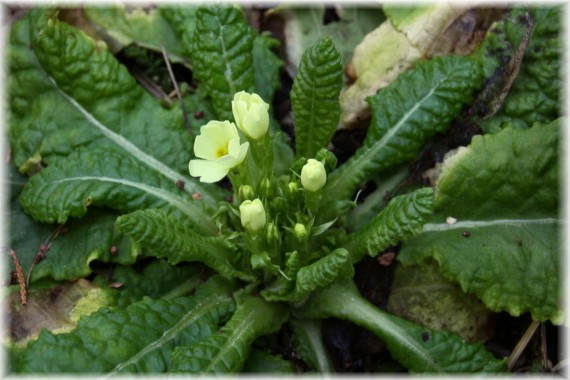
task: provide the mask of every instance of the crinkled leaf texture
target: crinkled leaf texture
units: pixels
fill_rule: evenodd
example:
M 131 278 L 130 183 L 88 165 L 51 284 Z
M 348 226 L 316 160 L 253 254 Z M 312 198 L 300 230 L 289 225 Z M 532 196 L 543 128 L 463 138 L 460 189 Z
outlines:
M 279 330 L 281 326 L 288 318 L 288 311 L 283 304 L 267 302 L 261 298 L 252 296 L 244 296 L 238 299 L 236 311 L 226 325 L 214 334 L 195 344 L 176 348 L 173 354 L 173 366 L 176 371 L 207 374 L 211 373 L 218 374 L 238 373 L 242 368 L 249 352 L 250 346 L 257 337 L 269 334 Z
M 146 255 L 154 256 L 168 259 L 169 263 L 175 265 L 180 262 L 187 261 L 200 261 L 225 276 L 231 278 L 239 277 L 245 280 L 252 280 L 252 275 L 235 268 L 240 266 L 236 261 L 237 251 L 224 237 L 206 237 L 194 231 L 177 218 L 171 216 L 165 211 L 158 209 L 147 209 L 137 211 L 117 218 L 117 229 L 131 238 L 136 246 L 144 250 Z
M 109 148 L 104 150 L 84 150 L 56 162 L 30 178 L 21 195 L 21 203 L 24 210 L 36 220 L 48 223 L 64 223 L 71 217 L 80 217 L 86 214 L 88 206 L 105 206 L 124 212 L 147 208 L 160 208 L 182 216 L 198 230 L 208 234 L 214 234 L 217 229 L 200 201 L 195 200 L 165 177 L 140 165 L 137 160 L 121 152 Z
M 296 147 L 296 157 L 313 157 L 322 148 L 326 148 L 336 129 L 340 114 L 339 96 L 343 83 L 343 69 L 341 55 L 336 49 L 333 41 L 329 37 L 324 37 L 304 53 L 290 95 L 295 127 Z
M 507 311 L 515 317 L 527 311 L 538 321 L 550 320 L 555 323 L 562 323 L 560 261 L 559 176 L 559 134 L 564 118 L 546 125 L 536 125 L 530 129 L 507 128 L 496 134 L 475 137 L 469 147 L 460 149 L 444 161 L 441 174 L 436 183 L 436 199 L 433 216 L 424 226 L 423 232 L 408 240 L 397 258 L 405 264 L 419 262 L 427 258 L 435 259 L 446 277 L 459 283 L 464 291 L 476 294 L 492 311 Z M 445 223 L 448 216 L 452 216 L 458 220 L 453 224 Z
M 417 155 L 432 136 L 447 129 L 454 118 L 458 116 L 464 104 L 469 103 L 473 91 L 479 87 L 481 78 L 481 70 L 478 64 L 464 57 L 449 55 L 418 63 L 415 68 L 399 76 L 396 82 L 381 90 L 373 97 L 367 98 L 372 111 L 372 120 L 364 143 L 351 158 L 329 176 L 327 188 L 329 197 L 336 199 L 350 198 L 356 187 L 376 173 L 393 166 L 410 161 Z
M 176 106 L 170 110 L 162 109 L 158 101 L 144 91 L 129 74 L 126 68 L 113 57 L 103 43 L 94 41 L 77 29 L 57 19 L 57 12 L 35 9 L 15 24 L 11 31 L 9 52 L 10 136 L 14 163 L 23 171 L 33 173 L 40 160 L 49 163 L 83 148 L 114 148 L 133 158 L 149 170 L 154 170 L 175 183 L 180 180 L 185 181 L 184 191 L 191 193 L 200 193 L 204 199 L 221 199 L 223 193 L 218 188 L 200 183 L 186 175 L 192 149 L 192 138 L 184 128 L 181 110 Z
M 432 188 L 423 188 L 410 193 L 393 198 L 383 210 L 375 217 L 371 220 L 367 226 L 347 236 L 348 241 L 345 246 L 351 254 L 352 261 L 357 262 L 367 253 L 373 256 L 404 239 L 420 232 L 426 220 L 432 213 L 434 198 Z
M 194 44 L 192 60 L 195 75 L 200 81 L 202 87 L 211 96 L 214 108 L 221 120 L 233 120 L 231 109 L 231 102 L 235 93 L 242 91 L 252 92 L 255 88 L 255 82 L 253 60 L 253 43 L 254 37 L 239 8 L 217 4 L 199 8 L 196 14 L 197 23 L 194 33 Z
M 76 329 L 69 333 L 54 335 L 43 331 L 37 341 L 30 342 L 23 352 L 17 352 L 19 367 L 13 369 L 18 372 L 35 373 L 110 373 L 128 372 L 155 373 L 164 372 L 170 369 L 172 353 L 176 346 L 190 344 L 213 334 L 219 321 L 224 320 L 233 311 L 234 301 L 231 295 L 235 285 L 229 284 L 218 278 L 213 278 L 192 297 L 185 296 L 170 300 L 154 300 L 146 298 L 122 310 L 104 309 L 80 320 Z
M 509 91 L 500 110 L 495 116 L 484 121 L 481 126 L 486 133 L 493 133 L 499 131 L 506 120 L 522 127 L 530 127 L 536 122 L 546 123 L 560 116 L 562 111 L 560 98 L 563 81 L 561 66 L 563 51 L 561 24 L 563 8 L 558 6 L 534 7 L 531 13 L 534 19 L 535 26 L 524 54 L 520 70 Z
M 304 318 L 327 318 L 331 317 L 347 320 L 366 328 L 379 337 L 387 346 L 392 356 L 412 372 L 421 373 L 456 373 L 479 372 L 497 372 L 502 370 L 504 366 L 504 360 L 498 360 L 485 350 L 483 344 L 468 345 L 459 335 L 445 331 L 436 331 L 389 314 L 372 305 L 360 295 L 354 283 L 348 282 L 338 282 L 327 288 L 315 292 L 299 312 Z

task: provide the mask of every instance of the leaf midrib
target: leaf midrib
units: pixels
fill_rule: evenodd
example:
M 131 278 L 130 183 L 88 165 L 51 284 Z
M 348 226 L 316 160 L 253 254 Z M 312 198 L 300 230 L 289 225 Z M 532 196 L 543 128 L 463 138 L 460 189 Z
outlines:
M 455 73 L 454 71 L 450 71 L 439 80 L 426 95 L 425 95 L 409 110 L 404 114 L 392 128 L 389 128 L 387 132 L 376 142 L 362 153 L 363 154 L 353 156 L 352 160 L 348 162 L 346 166 L 342 167 L 342 171 L 340 173 L 340 178 L 334 178 L 334 182 L 346 188 L 346 184 L 352 186 L 352 182 L 344 178 L 349 174 L 358 173 L 365 167 L 367 162 L 371 161 L 374 156 L 390 142 L 392 137 L 397 134 L 401 128 L 405 126 L 407 122 L 414 114 L 439 88 L 442 83 Z M 339 191 L 339 189 L 335 187 L 335 192 Z M 344 191 L 340 191 L 340 193 L 344 195 Z
M 460 229 L 490 227 L 504 225 L 524 225 L 547 224 L 558 224 L 562 223 L 562 220 L 555 218 L 531 218 L 529 219 L 501 219 L 481 221 L 477 220 L 470 220 L 460 221 L 453 224 L 441 223 L 426 223 L 423 227 L 422 232 L 439 232 Z
M 162 334 L 160 338 L 152 342 L 127 360 L 117 365 L 112 371 L 108 373 L 106 377 L 109 377 L 116 374 L 126 367 L 139 361 L 142 357 L 160 347 L 170 340 L 174 338 L 183 330 L 222 304 L 232 301 L 232 298 L 226 295 L 222 295 L 214 298 L 208 298 L 203 303 L 199 304 L 186 314 L 173 326 Z
M 53 77 L 49 76 L 46 71 L 46 74 L 56 90 L 74 107 L 83 114 L 87 121 L 93 125 L 106 137 L 115 143 L 132 157 L 176 183 L 180 180 L 184 181 L 185 185 L 183 190 L 190 194 L 198 193 L 205 198 L 213 199 L 208 190 L 192 179 L 177 172 L 165 164 L 154 157 L 147 154 L 134 144 L 119 134 L 113 131 L 102 123 L 93 115 L 88 111 L 76 100 L 61 89 Z
M 212 218 L 206 215 L 199 207 L 194 207 L 191 202 L 183 199 L 161 188 L 154 187 L 141 183 L 128 180 L 102 176 L 98 177 L 94 176 L 79 176 L 51 181 L 47 184 L 53 185 L 52 184 L 58 185 L 67 182 L 72 182 L 76 181 L 80 182 L 85 181 L 93 181 L 113 183 L 135 188 L 152 195 L 162 200 L 178 209 L 188 216 L 189 216 L 191 220 L 195 221 L 197 226 L 204 226 L 209 227 L 208 221 Z

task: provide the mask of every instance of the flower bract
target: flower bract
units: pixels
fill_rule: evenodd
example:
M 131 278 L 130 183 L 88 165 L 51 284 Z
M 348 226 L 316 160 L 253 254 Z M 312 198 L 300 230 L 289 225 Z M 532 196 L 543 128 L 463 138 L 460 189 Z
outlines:
M 228 121 L 211 121 L 200 128 L 200 135 L 196 137 L 194 145 L 194 153 L 199 159 L 191 160 L 189 164 L 189 174 L 195 177 L 200 177 L 200 182 L 212 183 L 220 180 L 228 174 L 229 170 L 241 164 L 245 158 L 250 144 L 246 142 L 240 145 L 240 138 L 236 126 Z
M 269 124 L 269 116 L 268 112 L 269 106 L 258 94 L 250 94 L 244 91 L 242 91 L 235 94 L 232 103 L 232 110 L 234 118 L 238 128 L 248 136 L 254 140 L 258 140 L 264 136 L 267 132 Z

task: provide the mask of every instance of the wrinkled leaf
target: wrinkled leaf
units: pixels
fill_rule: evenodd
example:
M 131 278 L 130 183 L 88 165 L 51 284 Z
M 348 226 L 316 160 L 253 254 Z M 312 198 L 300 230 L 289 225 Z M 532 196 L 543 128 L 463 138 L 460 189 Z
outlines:
M 355 285 L 351 282 L 334 283 L 331 287 L 315 292 L 301 312 L 304 317 L 315 318 L 324 318 L 331 317 L 348 320 L 369 330 L 381 339 L 387 346 L 391 356 L 397 360 L 412 372 L 417 373 L 441 373 L 498 372 L 504 369 L 504 360 L 495 359 L 481 344 L 468 345 L 459 335 L 445 331 L 436 331 L 408 321 L 384 312 L 371 304 L 360 295 Z
M 176 345 L 195 342 L 213 333 L 219 320 L 225 318 L 233 309 L 234 303 L 230 293 L 233 287 L 216 280 L 212 280 L 192 297 L 181 297 L 171 300 L 152 300 L 147 298 L 124 309 L 111 310 L 105 308 L 79 321 L 76 329 L 69 333 L 54 335 L 45 331 L 41 333 L 37 341 L 31 342 L 22 352 L 17 352 L 19 367 L 15 368 L 16 372 L 51 373 L 86 373 L 151 372 L 155 373 L 167 371 L 170 366 L 172 351 Z
M 255 84 L 253 61 L 253 44 L 254 36 L 240 10 L 234 7 L 217 4 L 199 8 L 196 14 L 197 22 L 194 34 L 194 47 L 192 51 L 192 62 L 194 69 L 194 74 L 199 81 L 202 87 L 210 96 L 219 119 L 224 120 L 233 120 L 231 109 L 231 102 L 235 93 L 242 91 L 253 92 Z
M 444 331 L 450 331 L 458 334 L 471 343 L 480 341 L 485 343 L 492 335 L 492 314 L 474 295 L 466 295 L 458 285 L 447 280 L 443 276 L 434 265 L 423 264 L 414 266 L 397 266 L 391 287 L 387 310 L 397 316 L 435 330 Z
M 298 72 L 295 78 L 290 96 L 295 128 L 296 146 L 296 157 L 314 157 L 319 150 L 327 147 L 337 127 L 340 111 L 338 98 L 342 87 L 342 78 L 343 70 L 340 53 L 336 50 L 334 42 L 329 37 L 324 37 L 304 53 Z
M 325 24 L 325 6 L 321 4 L 313 4 L 309 7 L 300 7 L 281 5 L 270 11 L 270 16 L 282 18 L 285 23 L 284 31 L 285 37 L 285 47 L 287 54 L 287 63 L 286 67 L 291 77 L 295 77 L 302 56 L 305 51 L 325 36 L 329 36 L 335 43 L 343 58 L 343 63 L 346 64 L 352 55 L 353 48 L 360 42 L 365 35 L 381 23 L 385 18 L 380 8 L 374 5 L 366 7 L 353 7 L 348 4 L 335 7 L 334 11 L 339 19 L 335 21 Z
M 28 280 L 32 285 L 40 279 L 49 278 L 57 280 L 72 280 L 89 275 L 92 271 L 90 265 L 94 261 L 132 264 L 137 257 L 137 253 L 128 240 L 120 236 L 114 232 L 114 225 L 117 214 L 113 212 L 104 210 L 93 210 L 87 214 L 86 219 L 91 223 L 86 223 L 82 220 L 72 220 L 64 225 L 56 226 L 41 224 L 36 222 L 22 210 L 20 203 L 20 194 L 27 178 L 16 172 L 15 168 L 11 167 L 10 172 L 10 193 L 11 197 L 9 213 L 9 246 L 16 254 L 27 277 L 35 257 L 40 254 L 42 245 L 47 247 L 45 258 L 35 265 Z M 14 269 L 10 259 L 10 270 Z
M 481 126 L 486 133 L 495 133 L 505 126 L 514 123 L 518 126 L 528 128 L 536 122 L 544 123 L 561 116 L 561 106 L 560 97 L 563 83 L 561 67 L 561 57 L 563 53 L 562 38 L 559 34 L 562 16 L 562 8 L 556 7 L 533 8 L 531 13 L 534 29 L 524 53 L 519 71 L 497 114 L 483 122 Z M 506 33 L 512 33 L 512 29 L 524 28 L 525 24 L 521 25 L 521 17 L 513 19 L 511 28 L 507 29 Z
M 213 234 L 218 230 L 204 209 L 202 201 L 194 200 L 175 184 L 156 172 L 148 171 L 133 158 L 117 151 L 108 149 L 103 151 L 99 150 L 81 151 L 55 163 L 30 178 L 21 194 L 21 203 L 24 210 L 36 220 L 48 223 L 64 223 L 71 217 L 80 217 L 86 214 L 88 206 L 106 206 L 122 212 L 128 212 L 143 208 L 163 208 L 168 211 L 185 215 L 186 219 L 199 230 L 207 234 Z
M 242 369 L 252 343 L 257 337 L 269 334 L 278 330 L 288 317 L 288 313 L 282 304 L 274 303 L 269 303 L 258 297 L 246 296 L 239 301 L 235 312 L 225 326 L 216 333 L 191 346 L 176 348 L 173 355 L 173 364 L 176 371 L 181 372 L 208 374 L 236 373 Z
M 112 274 L 104 273 L 98 276 L 94 281 L 97 284 L 115 289 L 115 297 L 117 307 L 123 308 L 143 299 L 143 297 L 170 299 L 175 298 L 182 295 L 189 294 L 199 286 L 202 282 L 201 277 L 204 273 L 204 267 L 200 265 L 192 264 L 172 266 L 165 260 L 153 260 L 143 268 L 128 266 L 117 266 L 112 269 Z
M 414 69 L 401 75 L 398 80 L 368 100 L 373 113 L 372 120 L 364 143 L 351 158 L 330 175 L 326 185 L 330 196 L 339 199 L 350 198 L 357 186 L 375 173 L 413 159 L 421 150 L 426 142 L 434 135 L 447 129 L 454 118 L 459 115 L 462 105 L 470 101 L 472 92 L 480 85 L 481 76 L 480 67 L 469 59 L 458 56 L 445 56 L 417 64 Z
M 419 262 L 428 257 L 435 259 L 446 277 L 459 283 L 464 291 L 476 294 L 492 311 L 507 311 L 515 317 L 527 311 L 538 321 L 550 320 L 560 324 L 563 318 L 560 301 L 559 195 L 558 135 L 562 120 L 546 125 L 536 125 L 530 129 L 516 129 L 508 128 L 497 134 L 475 137 L 469 147 L 460 149 L 444 161 L 441 174 L 436 183 L 436 199 L 433 216 L 424 226 L 423 232 L 407 241 L 398 257 L 405 264 Z M 454 225 L 445 223 L 448 216 L 456 218 Z
M 83 8 L 83 14 L 110 47 L 111 51 L 115 53 L 131 43 L 160 53 L 163 45 L 171 60 L 182 63 L 184 46 L 179 43 L 171 26 L 163 16 L 161 10 L 156 8 L 149 9 L 138 6 L 112 6 L 96 7 L 91 6 Z
M 55 13 L 39 9 L 33 11 L 14 25 L 10 38 L 9 62 L 10 68 L 9 85 L 11 116 L 10 130 L 11 146 L 15 164 L 20 170 L 33 174 L 42 161 L 49 163 L 83 148 L 114 148 L 138 161 L 140 166 L 156 171 L 174 183 L 180 180 L 185 182 L 184 190 L 190 194 L 198 192 L 205 198 L 219 198 L 223 192 L 213 186 L 206 186 L 191 179 L 186 174 L 191 152 L 192 139 L 184 127 L 180 110 L 176 107 L 169 111 L 162 108 L 156 100 L 142 90 L 128 72 L 108 51 L 104 44 L 93 41 L 77 29 L 57 20 Z
M 156 209 L 147 209 L 138 211 L 119 217 L 116 225 L 118 230 L 131 238 L 136 246 L 144 249 L 147 256 L 154 256 L 160 258 L 167 258 L 169 262 L 174 265 L 180 262 L 191 261 L 200 261 L 225 276 L 249 279 L 250 275 L 234 267 L 236 254 L 235 249 L 224 237 L 206 237 L 194 231 L 177 218 L 172 217 L 162 210 Z

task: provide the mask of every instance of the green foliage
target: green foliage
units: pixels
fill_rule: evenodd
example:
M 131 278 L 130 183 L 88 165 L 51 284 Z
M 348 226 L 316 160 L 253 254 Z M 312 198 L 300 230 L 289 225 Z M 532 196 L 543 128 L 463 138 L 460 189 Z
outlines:
M 203 221 L 208 217 L 203 205 L 193 199 L 173 183 L 157 173 L 140 166 L 136 160 L 116 150 L 99 150 L 81 151 L 55 163 L 31 178 L 22 191 L 21 202 L 23 209 L 37 220 L 49 223 L 65 223 L 69 217 L 82 217 L 87 211 L 88 206 L 106 206 L 124 212 L 133 211 L 140 208 L 163 208 L 168 211 L 183 215 L 202 232 L 212 234 L 216 229 L 215 224 Z
M 496 372 L 501 370 L 504 366 L 504 361 L 496 359 L 486 350 L 482 344 L 471 345 L 465 344 L 464 339 L 453 333 L 436 331 L 396 317 L 374 307 L 361 296 L 353 282 L 337 282 L 330 287 L 314 293 L 302 312 L 302 316 L 310 318 L 325 318 L 332 317 L 348 320 L 371 331 L 381 339 L 387 346 L 392 356 L 412 372 L 423 373 L 437 373 Z M 340 306 L 338 302 L 339 298 L 343 300 Z
M 276 303 L 269 303 L 257 297 L 249 296 L 238 299 L 236 310 L 227 324 L 214 334 L 192 346 L 176 348 L 173 355 L 173 364 L 176 371 L 195 373 L 213 373 L 218 374 L 239 372 L 245 363 L 250 346 L 257 337 L 277 331 L 289 316 L 283 305 Z
M 434 274 L 418 285 L 423 291 L 444 277 L 460 296 L 467 294 L 487 314 L 504 310 L 514 316 L 529 312 L 535 320 L 562 323 L 560 281 L 558 144 L 562 120 L 551 122 L 559 114 L 558 81 L 560 42 L 554 35 L 560 10 L 516 7 L 495 25 L 478 50 L 469 57 L 446 55 L 423 61 L 367 100 L 373 117 L 364 142 L 350 159 L 335 138 L 335 152 L 327 150 L 342 113 L 338 98 L 343 92 L 343 54 L 359 41 L 324 37 L 304 53 L 290 96 L 293 116 L 297 158 L 272 113 L 287 102 L 279 93 L 282 63 L 276 55 L 277 41 L 253 29 L 239 8 L 216 5 L 197 7 L 157 7 L 145 12 L 118 7 L 86 10 L 103 40 L 94 39 L 91 27 L 80 23 L 68 24 L 54 10 L 37 8 L 13 23 L 8 51 L 9 133 L 11 158 L 10 248 L 16 251 L 26 274 L 31 271 L 32 295 L 58 291 L 61 281 L 94 279 L 100 298 L 76 312 L 83 318 L 66 326 L 66 333 L 43 332 L 37 340 L 10 347 L 11 371 L 19 373 L 164 373 L 221 374 L 263 371 L 289 373 L 307 368 L 296 360 L 302 358 L 312 371 L 333 372 L 335 365 L 323 346 L 320 318 L 346 319 L 374 333 L 386 346 L 391 356 L 410 372 L 501 372 L 505 361 L 492 356 L 481 343 L 468 344 L 448 328 L 433 322 L 431 309 L 404 315 L 415 323 L 389 314 L 362 298 L 352 280 L 355 262 L 395 245 L 401 246 L 399 261 Z M 174 100 L 164 109 L 111 53 L 130 43 L 143 57 L 160 44 L 151 31 L 165 30 L 165 49 L 182 73 L 181 96 L 187 112 Z M 232 98 L 237 91 L 258 92 L 265 102 L 240 104 L 243 122 L 255 124 L 261 135 L 246 135 L 247 128 L 200 130 L 209 121 L 233 119 Z M 336 8 L 339 19 L 316 31 L 372 27 L 382 14 L 365 14 Z M 472 126 L 490 124 L 489 135 L 474 137 L 469 147 L 461 147 L 427 172 L 434 150 L 455 148 L 458 132 L 471 139 Z M 188 177 L 188 161 L 199 157 L 193 175 L 213 167 L 228 178 L 218 186 Z M 317 165 L 320 183 L 307 182 L 308 157 L 323 162 L 326 174 Z M 10 308 L 20 310 L 18 285 L 11 285 Z M 395 46 L 402 36 L 380 34 L 389 41 L 372 41 L 374 33 L 366 41 Z M 444 309 L 461 318 L 443 295 L 434 312 Z M 241 203 L 254 200 L 258 211 L 247 217 Z M 316 10 L 289 14 L 331 16 Z M 539 62 L 551 59 L 556 63 L 541 71 Z M 513 104 L 536 113 L 511 112 Z M 354 200 L 353 195 L 365 182 L 368 188 Z M 531 128 L 515 129 L 538 120 L 544 122 Z M 371 370 L 396 368 L 381 362 Z M 102 15 L 121 21 L 113 27 Z M 286 39 L 284 51 L 291 52 L 292 42 Z M 51 305 L 54 314 L 68 310 Z M 280 351 L 283 339 L 293 344 Z M 532 94 L 521 103 L 518 94 Z M 36 252 L 47 253 L 40 263 Z M 360 105 L 362 96 L 350 95 Z M 243 159 L 232 157 L 240 149 Z
M 214 333 L 218 322 L 232 312 L 234 305 L 230 292 L 233 286 L 217 279 L 213 279 L 193 297 L 181 297 L 171 300 L 153 300 L 146 298 L 122 310 L 102 309 L 88 317 L 81 319 L 76 329 L 72 332 L 56 335 L 44 331 L 36 341 L 30 343 L 26 350 L 18 360 L 20 367 L 15 370 L 37 373 L 101 373 L 138 372 L 165 372 L 170 365 L 172 354 L 175 346 L 193 343 Z
M 432 214 L 433 204 L 433 191 L 429 188 L 424 188 L 413 192 L 409 194 L 399 196 L 391 200 L 385 208 L 376 216 L 372 219 L 366 227 L 347 236 L 347 242 L 344 246 L 351 252 L 352 262 L 358 262 L 365 253 L 373 256 L 389 247 L 406 238 L 412 236 L 421 231 L 427 217 Z
M 423 232 L 407 241 L 398 258 L 404 263 L 419 262 L 428 257 L 437 261 L 446 277 L 459 283 L 464 291 L 476 294 L 492 311 L 506 311 L 516 316 L 530 310 L 534 320 L 543 321 L 548 319 L 560 324 L 563 317 L 560 307 L 559 186 L 559 136 L 562 119 L 546 125 L 536 125 L 530 129 L 517 129 L 507 128 L 498 134 L 476 137 L 468 148 L 461 148 L 443 163 L 442 172 L 437 181 L 434 214 L 423 228 Z M 450 225 L 445 222 L 446 216 L 453 216 L 458 221 Z M 477 204 L 476 208 L 468 206 Z
M 234 94 L 243 90 L 250 92 L 255 89 L 255 82 L 253 60 L 253 34 L 243 17 L 241 11 L 236 8 L 219 5 L 213 5 L 206 7 L 199 8 L 196 14 L 196 24 L 193 41 L 192 58 L 195 76 L 201 81 L 202 87 L 211 97 L 213 104 L 218 116 L 222 120 L 232 120 L 231 108 L 230 104 Z
M 134 212 L 117 218 L 117 229 L 131 238 L 134 244 L 140 249 L 144 246 L 146 255 L 154 256 L 160 258 L 167 258 L 172 265 L 185 261 L 201 261 L 218 272 L 230 278 L 235 277 L 250 279 L 251 275 L 234 268 L 236 254 L 235 248 L 222 237 L 204 237 L 176 219 L 171 217 L 164 211 L 157 209 L 147 209 Z
M 374 173 L 411 160 L 419 153 L 424 145 L 436 133 L 445 131 L 459 114 L 462 106 L 470 101 L 472 93 L 480 85 L 481 71 L 479 66 L 467 58 L 449 55 L 418 63 L 414 69 L 403 74 L 393 83 L 368 99 L 372 114 L 372 120 L 363 144 L 352 157 L 330 176 L 327 195 L 333 199 L 343 199 L 351 196 L 358 185 L 367 179 Z
M 339 97 L 342 86 L 342 80 L 343 68 L 341 62 L 341 57 L 330 38 L 326 37 L 319 41 L 304 53 L 291 92 L 291 102 L 295 125 L 296 147 L 296 157 L 314 157 L 319 149 L 326 148 L 336 129 L 340 117 Z
M 562 44 L 560 33 L 560 28 L 562 16 L 562 8 L 558 6 L 549 6 L 529 10 L 525 9 L 524 17 L 532 20 L 530 36 L 524 36 L 530 39 L 522 57 L 518 57 L 521 67 L 495 117 L 485 120 L 480 127 L 487 133 L 494 133 L 509 124 L 516 123 L 517 126 L 529 128 L 536 122 L 545 123 L 561 116 L 561 104 L 560 99 L 563 81 L 561 68 Z M 513 32 L 526 26 L 519 20 L 526 20 L 520 14 L 520 8 L 515 8 L 504 33 L 511 41 Z M 501 43 L 490 44 L 498 54 L 507 50 Z M 493 33 L 489 39 L 502 37 L 501 33 Z M 502 62 L 497 62 L 498 70 L 505 70 L 499 66 Z

